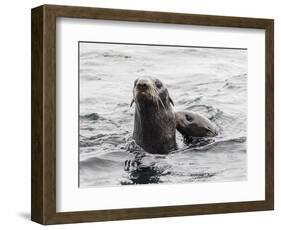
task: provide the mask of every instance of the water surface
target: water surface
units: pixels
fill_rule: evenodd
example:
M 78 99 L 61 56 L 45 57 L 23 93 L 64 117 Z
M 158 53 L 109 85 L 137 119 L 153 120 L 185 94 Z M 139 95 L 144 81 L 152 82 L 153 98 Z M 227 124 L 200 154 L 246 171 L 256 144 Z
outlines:
M 80 114 L 79 183 L 80 187 L 105 186 L 111 186 L 148 183 L 180 183 L 242 181 L 247 179 L 247 71 L 247 50 L 185 47 L 133 45 L 93 43 L 80 43 L 80 56 L 79 60 L 80 68 Z M 216 138 L 202 140 L 197 144 L 190 146 L 185 144 L 181 134 L 177 132 L 177 141 L 179 149 L 167 155 L 151 155 L 140 150 L 135 144 L 132 139 L 134 116 L 134 107 L 130 108 L 134 80 L 142 76 L 152 76 L 160 79 L 167 87 L 175 105 L 174 111 L 188 110 L 199 113 L 207 117 L 218 127 L 219 134 Z

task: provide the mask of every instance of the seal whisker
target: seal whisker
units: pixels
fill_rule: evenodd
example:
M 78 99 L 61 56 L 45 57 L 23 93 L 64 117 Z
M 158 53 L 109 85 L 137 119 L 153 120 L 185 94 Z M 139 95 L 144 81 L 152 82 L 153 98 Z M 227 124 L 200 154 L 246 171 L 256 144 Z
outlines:
M 157 92 L 155 88 L 154 87 L 150 87 L 149 90 L 149 94 L 152 98 L 153 104 L 154 102 L 157 106 L 158 111 L 159 109 L 159 97 Z
M 161 102 L 161 106 L 162 105 L 164 110 L 166 110 L 166 107 L 165 107 L 163 102 L 161 98 L 159 96 L 159 101 Z
M 156 98 L 158 107 L 158 111 L 159 109 L 159 102 L 160 102 L 164 110 L 165 109 L 166 111 L 166 107 L 165 107 L 163 102 L 159 95 L 159 90 L 158 90 L 155 88 L 153 88 L 153 89 L 155 93 Z

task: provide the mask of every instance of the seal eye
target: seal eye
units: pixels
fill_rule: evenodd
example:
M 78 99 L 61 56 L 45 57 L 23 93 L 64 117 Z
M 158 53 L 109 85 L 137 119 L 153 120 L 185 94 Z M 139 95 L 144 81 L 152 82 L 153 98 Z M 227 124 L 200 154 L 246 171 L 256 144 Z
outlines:
M 162 83 L 160 81 L 156 81 L 155 84 L 157 88 L 161 88 L 162 87 Z
M 185 116 L 187 120 L 187 121 L 192 122 L 193 120 L 194 119 L 190 116 L 191 115 L 185 114 Z

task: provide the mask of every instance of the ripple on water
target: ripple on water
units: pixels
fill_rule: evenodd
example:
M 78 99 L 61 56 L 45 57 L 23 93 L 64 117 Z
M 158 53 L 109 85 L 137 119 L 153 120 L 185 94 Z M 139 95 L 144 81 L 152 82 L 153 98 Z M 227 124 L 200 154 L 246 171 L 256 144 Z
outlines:
M 135 184 L 219 182 L 230 181 L 239 181 L 247 179 L 247 132 L 246 128 L 247 120 L 247 52 L 234 50 L 193 48 L 164 48 L 149 46 L 136 46 L 93 44 L 87 44 L 80 46 L 80 120 L 79 152 L 80 156 L 79 169 L 79 187 L 106 186 L 115 186 Z M 144 74 L 159 77 L 167 85 L 169 92 L 175 103 L 175 110 L 188 110 L 202 114 L 211 120 L 219 128 L 219 135 L 215 138 L 199 140 L 196 144 L 187 144 L 183 138 L 177 132 L 177 141 L 179 149 L 167 155 L 152 155 L 144 151 L 132 142 L 134 108 L 130 108 L 129 104 L 132 97 L 132 88 L 134 79 Z

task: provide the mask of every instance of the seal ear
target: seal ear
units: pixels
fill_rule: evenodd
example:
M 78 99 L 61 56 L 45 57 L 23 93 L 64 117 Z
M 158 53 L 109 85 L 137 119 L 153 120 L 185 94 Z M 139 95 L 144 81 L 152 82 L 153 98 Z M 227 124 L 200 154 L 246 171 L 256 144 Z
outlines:
M 172 105 L 174 106 L 174 102 L 173 101 L 170 97 L 169 95 L 169 100 Z
M 130 104 L 130 107 L 132 107 L 132 106 L 135 101 L 133 98 Z

